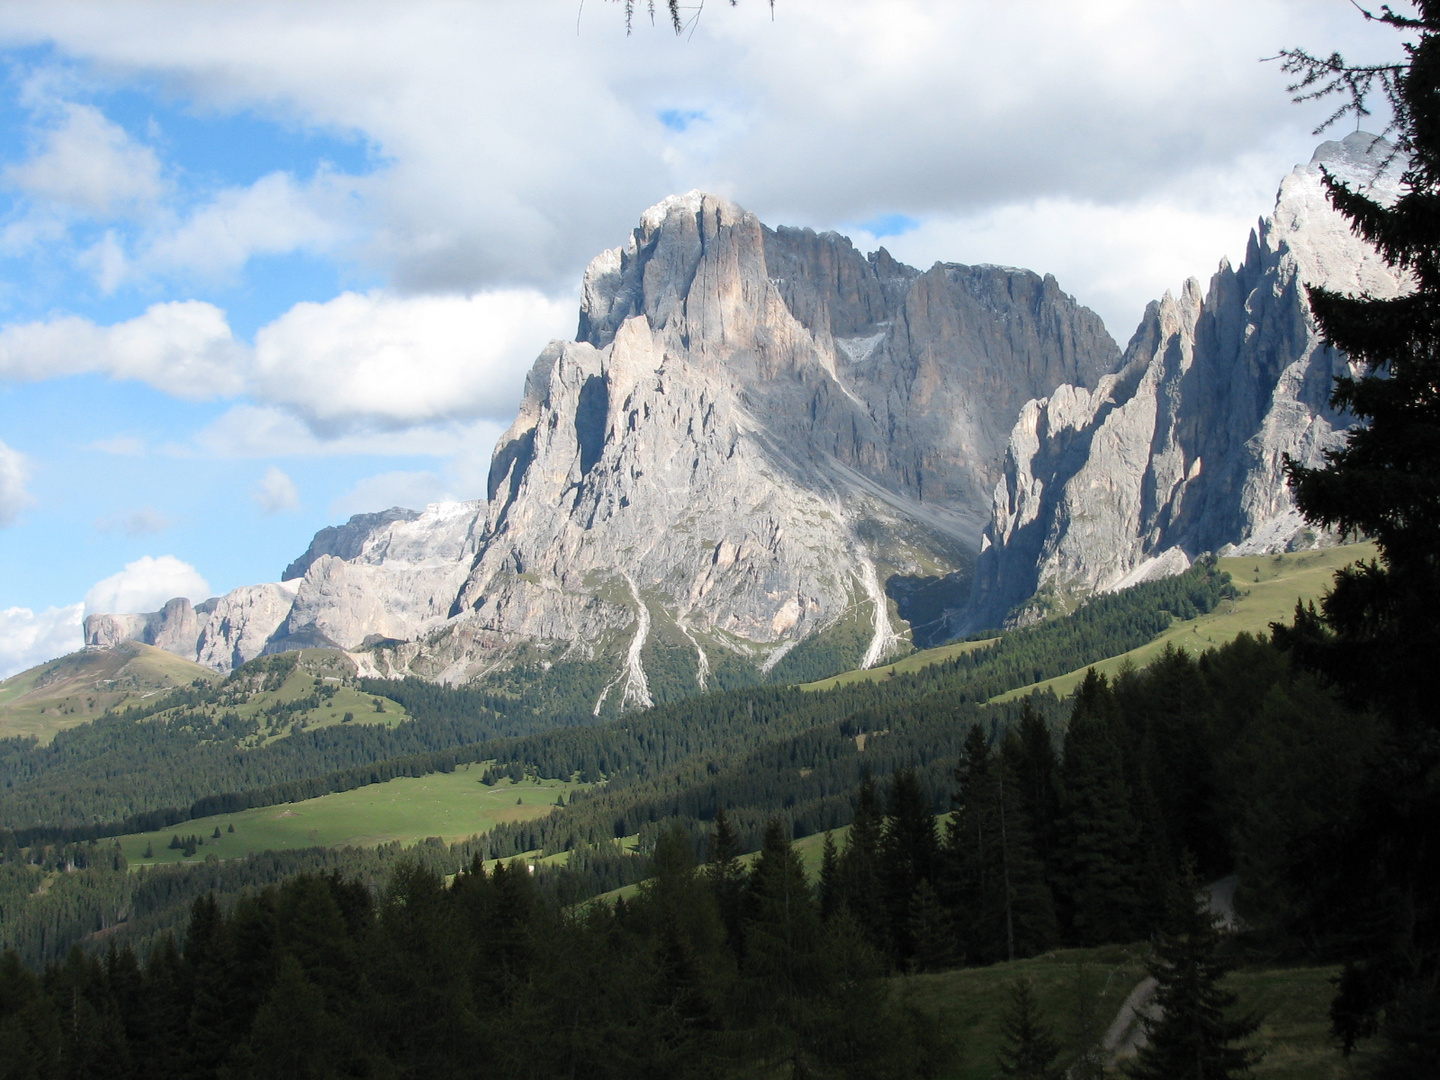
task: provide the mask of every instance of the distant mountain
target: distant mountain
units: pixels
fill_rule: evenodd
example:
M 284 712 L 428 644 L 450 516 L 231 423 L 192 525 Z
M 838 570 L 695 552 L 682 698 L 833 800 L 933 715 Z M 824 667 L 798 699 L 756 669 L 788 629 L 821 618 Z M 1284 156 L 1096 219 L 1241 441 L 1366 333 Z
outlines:
M 211 670 L 163 649 L 135 641 L 123 641 L 110 648 L 89 648 L 43 663 L 0 682 L 0 738 L 32 736 L 47 744 L 58 731 L 95 719 L 108 709 L 117 708 L 196 681 L 215 682 L 219 677 Z
M 1322 182 L 1322 168 L 1385 201 L 1396 196 L 1400 167 L 1389 144 L 1358 131 L 1339 142 L 1327 142 L 1281 183 L 1274 212 L 1251 233 L 1245 260 L 1237 270 L 1223 261 L 1203 298 L 1197 281 L 1149 306 L 1118 371 L 1093 388 L 1066 386 L 1023 407 L 1011 436 L 976 577 L 974 600 L 961 625 L 975 628 L 1031 619 L 1071 607 L 1088 595 L 1183 570 L 1201 552 L 1247 554 L 1302 549 L 1334 541 L 1307 528 L 1284 481 L 1283 460 L 1287 454 L 1312 467 L 1341 440 L 1350 420 L 1328 406 L 1334 377 L 1351 370 L 1346 357 L 1321 344 L 1304 288 L 1308 283 L 1379 296 L 1394 296 L 1405 284 L 1329 205 Z
M 883 250 L 865 258 L 839 235 L 767 226 L 720 197 L 692 192 L 649 209 L 625 245 L 600 255 L 585 273 L 578 339 L 548 346 L 530 372 L 518 417 L 495 450 L 487 501 L 360 516 L 320 535 L 280 583 L 247 587 L 191 610 L 183 600 L 149 616 L 91 616 L 85 637 L 98 645 L 134 637 L 163 644 L 222 671 L 264 651 L 328 643 L 356 652 L 369 670 L 459 681 L 521 657 L 602 659 L 616 670 L 606 701 L 644 704 L 657 661 L 674 681 L 699 689 L 722 669 L 771 670 L 802 642 L 835 651 L 835 668 L 875 661 L 904 647 L 905 616 L 924 611 L 932 641 L 962 604 L 1009 430 L 1023 403 L 1062 384 L 1094 385 L 1120 358 L 1100 319 L 1061 292 L 1054 279 L 1015 269 L 939 264 L 924 272 L 897 263 Z
M 180 599 L 155 614 L 90 616 L 86 642 L 148 641 L 223 672 L 261 653 L 318 645 L 347 649 L 364 672 L 457 682 L 520 665 L 541 672 L 561 661 L 601 665 L 596 713 L 758 678 L 804 678 L 877 662 L 909 646 L 937 644 L 965 628 L 1026 620 L 1149 575 L 1178 572 L 1203 550 L 1269 550 L 1323 542 L 1305 531 L 1282 481 L 1282 453 L 1313 461 L 1346 426 L 1326 405 L 1331 377 L 1346 361 L 1319 345 L 1302 288 L 1307 281 L 1391 293 L 1401 285 L 1324 202 L 1319 166 L 1369 178 L 1389 149 L 1364 135 L 1325 145 L 1283 184 L 1274 216 L 1261 223 L 1239 271 L 1223 265 L 1203 300 L 1196 282 L 1150 307 L 1123 357 L 1098 317 L 1062 292 L 1053 278 L 1011 268 L 938 264 L 923 272 L 896 262 L 884 249 L 864 257 L 841 235 L 768 226 L 722 197 L 692 191 L 649 208 L 625 244 L 598 256 L 585 273 L 577 339 L 548 345 L 530 370 L 518 416 L 494 450 L 486 500 L 360 515 L 320 533 L 279 582 L 246 587 L 194 607 Z M 1377 184 L 1393 189 L 1393 166 Z

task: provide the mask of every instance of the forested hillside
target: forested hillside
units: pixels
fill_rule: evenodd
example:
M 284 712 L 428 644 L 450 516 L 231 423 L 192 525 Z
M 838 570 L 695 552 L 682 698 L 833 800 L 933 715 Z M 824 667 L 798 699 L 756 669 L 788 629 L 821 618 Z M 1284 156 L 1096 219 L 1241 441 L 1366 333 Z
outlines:
M 211 777 L 288 770 L 294 778 L 108 822 L 7 832 L 0 875 L 0 944 L 18 950 L 6 976 L 16 1002 L 70 986 L 66 1054 L 100 1053 L 148 1075 L 241 1074 L 272 1058 L 276 1018 L 302 1006 L 327 1035 L 304 1052 L 412 1071 L 489 1044 L 498 1055 L 522 1055 L 503 1033 L 557 1008 L 548 987 L 583 978 L 609 999 L 561 1054 L 585 1054 L 601 1039 L 628 1068 L 675 1068 L 672 1049 L 705 1074 L 752 1059 L 803 1061 L 847 1075 L 908 1075 L 954 1056 L 933 1021 L 902 1009 L 885 988 L 885 976 L 1148 939 L 1167 926 L 1166 899 L 1186 873 L 1240 877 L 1236 903 L 1263 955 L 1343 960 L 1347 906 L 1301 857 L 1312 837 L 1339 827 L 1362 796 L 1365 770 L 1383 737 L 1268 641 L 1245 636 L 1197 658 L 1170 648 L 1145 668 L 1089 678 L 1068 703 L 1044 694 L 995 703 L 994 696 L 1145 642 L 1175 619 L 1213 609 L 1234 587 L 1211 563 L 1180 578 L 1144 585 L 918 671 L 828 688 L 752 687 L 675 702 L 610 722 L 524 733 L 530 718 L 507 716 L 505 695 L 422 684 L 316 680 L 296 653 L 262 660 L 215 687 L 201 685 L 58 736 L 51 746 L 11 743 L 6 800 L 43 820 L 45 804 L 102 807 L 126 797 L 155 798 L 131 761 L 210 762 L 211 772 L 156 780 L 158 791 L 201 790 Z M 219 861 L 196 844 L 197 864 L 132 870 L 109 836 L 130 824 L 169 828 L 193 817 L 452 767 L 458 761 L 484 762 L 484 782 L 541 775 L 602 782 L 537 819 L 500 825 L 469 843 L 303 851 Z M 479 1042 L 422 1052 L 380 1016 L 397 1007 L 376 983 L 386 966 L 430 963 L 405 955 L 494 957 L 493 933 L 525 946 L 506 978 L 518 997 L 480 1000 L 486 960 L 457 968 L 443 1008 Z M 313 904 L 322 923 L 332 903 L 347 912 L 342 936 L 313 956 L 276 929 L 266 963 L 245 973 L 240 947 L 280 906 Z M 178 1010 L 220 1007 L 232 1018 L 218 1046 L 155 1039 L 140 1029 L 127 993 Z M 704 1022 L 679 1017 L 673 1048 L 624 1040 L 638 1010 L 680 1000 L 704 1003 Z M 839 1043 L 833 1017 L 853 995 L 911 1041 L 903 1054 L 891 1040 Z M 389 725 L 353 717 L 308 729 L 293 720 L 344 691 L 399 719 Z M 799 874 L 790 840 L 845 826 L 844 844 L 828 844 L 815 891 Z M 636 904 L 573 906 L 648 875 L 655 879 Z M 502 930 L 480 911 L 503 895 L 525 908 L 524 927 Z M 752 1010 L 758 981 L 774 982 L 776 966 L 797 973 L 762 1017 Z M 81 997 L 105 1020 L 87 1050 L 72 1042 Z M 59 963 L 77 942 L 93 959 L 72 955 L 42 988 L 15 964 Z M 665 889 L 686 897 L 683 925 L 665 921 Z M 197 987 L 218 982 L 248 988 L 199 1004 Z M 373 761 L 316 775 L 308 768 L 370 753 Z M 414 924 L 404 912 L 415 903 L 435 913 Z M 221 967 L 205 971 L 208 934 Z M 502 868 L 524 854 L 531 872 Z M 762 851 L 748 870 L 735 857 Z
M 1206 876 L 1236 871 L 1249 886 L 1237 899 L 1256 948 L 1315 959 L 1344 954 L 1343 922 L 1320 899 L 1296 841 L 1352 812 L 1375 736 L 1271 644 L 1246 637 L 1197 661 L 1175 651 L 1112 682 L 1095 676 L 1051 725 L 1027 701 L 1006 707 L 872 702 L 843 718 L 788 731 L 782 701 L 814 710 L 825 698 L 777 690 L 752 722 L 774 734 L 760 746 L 697 759 L 677 743 L 656 746 L 666 764 L 543 819 L 553 847 L 571 845 L 572 867 L 526 872 L 480 861 L 508 840 L 502 830 L 480 845 L 305 853 L 128 874 L 103 842 L 49 850 L 50 902 L 7 902 L 6 937 L 28 957 L 61 959 L 69 940 L 88 943 L 40 984 L 10 959 L 4 970 L 8 1039 L 38 1063 L 57 1055 L 122 1063 L 122 1076 L 260 1075 L 278 1060 L 433 1076 L 482 1053 L 514 1075 L 552 1076 L 585 1060 L 585 1075 L 715 1075 L 758 1060 L 850 1076 L 948 1075 L 959 1051 L 932 1018 L 892 996 L 886 973 L 988 963 L 1070 945 L 1144 940 L 1165 926 L 1165 896 L 1191 858 Z M 844 845 L 829 848 L 814 892 L 789 845 L 808 812 L 851 825 Z M 635 878 L 643 863 L 651 878 L 636 901 L 571 911 L 562 905 Z M 11 847 L 5 881 L 30 887 L 39 868 Z M 565 1009 L 566 1034 L 537 1051 L 523 1033 L 558 1022 Z M 643 826 L 645 858 L 625 855 L 607 839 Z M 750 822 L 760 822 L 759 859 L 744 869 Z M 936 808 L 954 811 L 942 830 Z
M 282 802 L 452 767 L 457 761 L 521 760 L 546 776 L 612 780 L 666 769 L 682 756 L 728 752 L 772 738 L 771 722 L 792 733 L 870 706 L 936 695 L 956 703 L 984 701 L 995 694 L 1125 650 L 1163 630 L 1172 619 L 1211 609 L 1230 588 L 1227 577 L 1206 564 L 1177 579 L 1148 584 L 1094 602 L 1071 616 L 1008 636 L 987 649 L 877 685 L 848 687 L 817 696 L 789 688 L 756 688 L 686 700 L 603 725 L 556 729 L 530 698 L 480 689 L 447 689 L 419 681 L 354 680 L 368 705 L 342 723 L 313 727 L 291 723 L 290 717 L 349 686 L 310 677 L 312 692 L 270 705 L 264 715 L 246 715 L 245 696 L 275 690 L 297 675 L 295 653 L 253 661 L 216 686 L 198 684 L 57 735 L 47 747 L 25 739 L 0 740 L 0 820 L 21 838 L 79 839 L 166 827 L 206 814 Z M 386 699 L 415 716 L 414 721 L 382 724 Z

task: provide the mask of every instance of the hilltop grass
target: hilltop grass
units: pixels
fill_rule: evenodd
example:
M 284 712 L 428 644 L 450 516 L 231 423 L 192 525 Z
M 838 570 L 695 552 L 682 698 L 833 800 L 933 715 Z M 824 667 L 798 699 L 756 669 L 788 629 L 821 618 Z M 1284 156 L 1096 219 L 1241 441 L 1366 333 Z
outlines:
M 1049 691 L 1061 699 L 1074 691 L 1090 667 L 1111 677 L 1127 664 L 1140 668 L 1154 660 L 1168 644 L 1196 655 L 1229 642 L 1243 632 L 1268 638 L 1270 623 L 1290 621 L 1297 602 L 1316 601 L 1331 584 L 1336 570 L 1357 561 L 1374 557 L 1375 545 L 1365 543 L 1304 552 L 1219 559 L 1219 568 L 1229 573 L 1241 596 L 1235 601 L 1224 601 L 1213 611 L 1194 619 L 1174 622 L 1167 631 L 1140 647 L 1074 671 L 997 696 L 994 701 L 1006 701 L 1038 691 Z
M 897 661 L 872 668 L 851 670 L 823 680 L 801 684 L 800 689 L 810 691 L 823 691 L 864 681 L 879 681 L 896 675 L 910 673 L 931 665 L 949 660 L 955 657 L 992 644 L 999 638 L 958 642 L 912 653 Z
M 1111 676 L 1127 662 L 1139 667 L 1153 660 L 1169 644 L 1197 653 L 1229 642 L 1242 632 L 1268 636 L 1270 623 L 1290 619 L 1296 602 L 1315 600 L 1329 587 L 1338 568 L 1375 555 L 1374 544 L 1365 543 L 1304 552 L 1219 559 L 1219 568 L 1229 573 L 1242 595 L 1235 601 L 1223 601 L 1216 610 L 1192 620 L 1177 621 L 1166 631 L 1143 646 L 1056 677 L 1008 691 L 992 700 L 1005 701 L 1045 689 L 1062 698 L 1072 692 L 1090 666 Z M 879 681 L 918 670 L 994 644 L 999 638 L 960 642 L 916 652 L 894 662 L 869 669 L 858 669 L 801 685 L 800 689 L 820 691 L 865 681 Z
M 253 718 L 261 724 L 261 741 L 267 744 L 301 726 L 307 729 L 327 727 L 345 722 L 345 713 L 351 713 L 353 723 L 378 724 L 393 727 L 411 718 L 403 706 L 390 699 L 363 692 L 337 679 L 314 675 L 297 666 L 276 690 L 254 692 L 245 702 L 219 711 L 233 711 L 246 718 Z M 328 684 L 335 684 L 335 694 L 316 707 L 297 713 L 283 724 L 269 723 L 268 712 L 276 705 L 285 705 L 315 692 Z
M 127 642 L 108 650 L 88 649 L 46 662 L 0 682 L 0 738 L 35 737 L 41 745 L 48 745 L 60 731 L 92 721 L 105 712 L 141 702 L 174 688 L 192 684 L 196 679 L 217 683 L 221 676 L 207 668 L 154 647 L 136 642 Z
M 314 847 L 373 846 L 394 841 L 410 844 L 435 835 L 451 843 L 485 832 L 502 822 L 534 820 L 552 812 L 558 796 L 586 786 L 557 780 L 502 781 L 490 787 L 480 782 L 488 764 L 461 765 L 453 772 L 403 778 L 307 800 L 194 819 L 169 828 L 117 838 L 131 867 L 200 861 L 209 856 L 226 859 L 267 851 Z M 193 834 L 204 840 L 196 854 L 187 859 L 180 850 L 167 847 L 173 835 L 184 837 Z M 152 859 L 142 857 L 148 845 L 154 852 Z
M 1079 950 L 1063 950 L 1026 960 L 896 979 L 897 990 L 914 1006 L 940 1019 L 960 1043 L 960 1063 L 949 1075 L 956 1080 L 988 1080 L 997 1074 L 996 1056 L 1002 1046 L 1001 1024 L 1008 1004 L 1009 987 L 1017 977 L 1029 979 L 1045 1017 L 1065 1050 L 1062 1061 L 1073 1060 L 1086 995 L 1101 1033 L 1110 1025 L 1127 995 L 1144 976 L 1145 945 Z M 1238 1010 L 1261 1014 L 1261 1027 L 1249 1044 L 1265 1055 L 1252 1072 L 1256 1080 L 1342 1080 L 1353 1075 L 1365 1056 L 1363 1048 L 1345 1060 L 1328 1034 L 1328 1009 L 1335 990 L 1330 980 L 1340 971 L 1334 967 L 1239 969 L 1226 982 L 1239 995 Z

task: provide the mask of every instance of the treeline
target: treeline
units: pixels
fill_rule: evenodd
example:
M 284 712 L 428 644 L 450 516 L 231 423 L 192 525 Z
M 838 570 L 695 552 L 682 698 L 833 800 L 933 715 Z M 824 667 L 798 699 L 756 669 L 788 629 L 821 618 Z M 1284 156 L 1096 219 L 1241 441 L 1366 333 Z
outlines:
M 1317 847 L 1340 830 L 1362 796 L 1366 764 L 1385 740 L 1381 725 L 1352 713 L 1271 643 L 1244 636 L 1197 659 L 1170 649 L 1145 669 L 1086 678 L 1059 733 L 1025 700 L 1005 712 L 964 703 L 934 719 L 958 748 L 938 783 L 949 818 L 937 825 L 937 794 L 921 780 L 930 766 L 904 767 L 851 790 L 846 843 L 826 845 L 818 889 L 805 883 L 784 817 L 820 757 L 801 754 L 834 741 L 799 733 L 756 749 L 778 780 L 759 783 L 748 806 L 688 804 L 653 821 L 649 881 L 633 904 L 565 907 L 634 878 L 640 861 L 606 842 L 576 842 L 567 871 L 483 870 L 495 837 L 462 846 L 300 853 L 129 874 L 103 864 L 58 875 L 51 915 L 89 898 L 89 923 L 40 922 L 43 906 L 23 907 L 4 935 L 30 957 L 57 957 L 67 938 L 95 944 L 39 978 L 6 960 L 0 1032 L 31 1053 L 101 1054 L 139 1075 L 239 1075 L 273 1064 L 282 1046 L 360 1068 L 443 1073 L 456 1045 L 520 1075 L 612 1068 L 677 1076 L 756 1063 L 856 1075 L 910 1075 L 935 1065 L 943 1040 L 879 989 L 882 975 L 1033 955 L 1062 944 L 1093 945 L 1150 938 L 1162 925 L 1164 899 L 1188 861 L 1209 877 L 1238 873 L 1237 905 L 1256 947 L 1313 961 L 1342 959 L 1353 932 L 1314 887 Z M 875 748 L 927 732 L 922 710 L 891 729 L 834 730 Z M 388 996 L 394 986 L 444 1020 L 445 1039 L 415 1038 L 406 1004 Z M 743 870 L 736 856 L 749 846 L 735 821 L 770 806 L 753 869 Z M 559 1008 L 571 1023 L 537 1052 L 515 1032 L 557 1030 Z M 527 930 L 490 905 L 523 894 Z M 559 812 L 548 821 L 583 818 L 607 793 Z M 132 891 L 101 911 L 92 901 L 124 881 Z M 195 905 L 183 952 L 165 943 Z M 508 961 L 499 940 L 526 943 L 526 963 Z M 886 1039 L 854 1020 L 878 1009 Z M 276 1023 L 304 1016 L 309 1034 Z M 335 873 L 291 879 L 297 868 Z M 614 1050 L 594 1065 L 598 1044 Z
M 681 701 L 602 725 L 554 728 L 528 703 L 511 715 L 494 711 L 505 695 L 478 689 L 450 689 L 416 681 L 361 683 L 366 692 L 390 691 L 416 718 L 396 726 L 346 725 L 299 732 L 261 747 L 242 745 L 243 734 L 204 707 L 232 707 L 242 693 L 277 688 L 297 663 L 295 653 L 253 661 L 216 687 L 198 685 L 175 692 L 184 708 L 169 708 L 165 700 L 62 732 L 45 748 L 19 739 L 0 743 L 0 821 L 30 841 L 76 840 L 179 825 L 192 817 L 305 798 L 490 757 L 522 761 L 545 776 L 612 780 L 664 771 L 688 756 L 730 752 L 772 736 L 766 717 L 792 733 L 868 708 L 926 696 L 974 702 L 1048 674 L 1061 673 L 1145 641 L 1172 616 L 1145 611 L 1156 603 L 1191 612 L 1216 603 L 1228 587 L 1228 578 L 1205 564 L 1180 577 L 1097 599 L 1071 616 L 1008 635 L 994 646 L 918 672 L 812 695 L 788 687 L 760 687 Z
M 1010 724 L 968 708 L 945 719 L 962 734 L 948 783 L 949 820 L 937 826 L 935 801 L 911 767 L 859 783 L 844 846 L 827 842 L 817 888 L 808 882 L 782 820 L 768 822 L 750 869 L 737 858 L 746 845 L 722 806 L 701 838 L 680 818 L 663 823 L 650 852 L 649 877 L 633 900 L 585 907 L 521 864 L 486 870 L 476 850 L 449 887 L 443 883 L 463 850 L 431 843 L 413 859 L 388 860 L 398 849 L 353 854 L 349 875 L 305 873 L 232 900 L 235 882 L 257 868 L 215 865 L 141 875 L 134 904 L 173 914 L 191 905 L 181 947 L 163 930 L 86 954 L 77 950 L 36 977 L 11 953 L 0 965 L 0 1040 L 39 1076 L 62 1060 L 74 1072 L 102 1065 L 114 1076 L 452 1075 L 478 1063 L 510 1076 L 710 1076 L 738 1071 L 866 1077 L 933 1075 L 955 1068 L 960 1052 L 937 1022 L 898 997 L 884 976 L 1033 955 L 1061 944 L 1092 945 L 1148 938 L 1164 927 L 1163 898 L 1197 861 L 1211 874 L 1237 869 L 1256 887 L 1240 895 L 1241 913 L 1263 947 L 1344 948 L 1298 906 L 1304 843 L 1350 812 L 1367 749 L 1377 736 L 1269 643 L 1245 637 L 1196 659 L 1170 649 L 1145 670 L 1085 679 L 1060 739 L 1026 700 Z M 574 851 L 575 873 L 606 855 L 582 844 Z M 1096 1059 L 1094 1046 L 1074 1045 L 1058 1060 Z M 337 853 L 303 853 L 319 865 Z
M 891 992 L 884 963 L 848 919 L 823 920 L 797 857 L 776 830 L 750 872 L 725 858 L 698 872 L 683 837 L 656 850 L 653 878 L 633 902 L 568 914 L 545 898 L 524 866 L 486 869 L 476 860 L 447 887 L 439 873 L 417 863 L 399 866 L 381 891 L 336 875 L 304 874 L 240 900 L 229 913 L 210 895 L 196 900 L 182 940 L 162 939 L 142 963 L 129 947 L 88 956 L 78 950 L 37 977 L 11 952 L 0 959 L 0 1044 L 6 1047 L 8 1076 L 102 1075 L 117 1077 L 458 1076 L 483 1071 L 510 1077 L 706 1077 L 745 1067 L 759 1071 L 874 1078 L 934 1075 L 956 1056 L 941 1027 Z
M 1165 631 L 1174 619 L 1191 619 L 1214 610 L 1223 601 L 1238 596 L 1229 574 L 1219 569 L 1215 557 L 1207 555 L 1183 574 L 1094 597 L 1071 614 L 1004 634 L 992 646 L 963 653 L 939 666 L 916 673 L 916 681 L 951 683 L 958 677 L 965 682 L 966 700 L 983 701 L 1017 687 L 1044 681 L 1141 646 Z
M 1060 745 L 1027 701 L 1018 722 L 1000 733 L 971 725 L 952 775 L 951 814 L 943 830 L 936 828 L 933 798 L 910 769 L 897 774 L 883 803 L 873 783 L 863 782 L 845 848 L 827 850 L 821 884 L 822 903 L 854 912 L 873 943 L 898 967 L 942 967 L 1033 955 L 1059 945 L 1087 946 L 1149 938 L 1162 928 L 1168 897 L 1188 861 L 1207 880 L 1234 873 L 1239 877 L 1236 904 L 1255 940 L 1272 953 L 1342 960 L 1349 936 L 1341 921 L 1319 907 L 1312 890 L 1317 845 L 1337 830 L 1358 805 L 1367 759 L 1384 739 L 1375 723 L 1346 711 L 1313 676 L 1292 670 L 1287 656 L 1269 643 L 1245 636 L 1197 659 L 1170 648 L 1145 669 L 1122 672 L 1112 683 L 1092 671 L 1076 695 Z

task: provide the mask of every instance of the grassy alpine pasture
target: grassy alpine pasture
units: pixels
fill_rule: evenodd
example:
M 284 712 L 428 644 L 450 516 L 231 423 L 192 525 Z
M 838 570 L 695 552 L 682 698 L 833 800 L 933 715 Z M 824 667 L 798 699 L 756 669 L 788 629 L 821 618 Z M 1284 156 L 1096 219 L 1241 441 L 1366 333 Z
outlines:
M 803 690 L 820 691 L 864 681 L 878 681 L 899 674 L 906 674 L 992 644 L 999 639 L 991 638 L 983 640 L 965 641 L 914 652 L 892 663 L 868 669 L 858 669 L 842 673 L 823 680 L 801 684 Z
M 451 843 L 487 831 L 498 823 L 531 820 L 552 812 L 559 797 L 584 786 L 556 780 L 501 781 L 490 787 L 481 782 L 486 763 L 458 766 L 454 772 L 403 778 L 294 803 L 275 805 L 188 821 L 168 829 L 122 836 L 118 839 L 131 866 L 200 861 L 211 854 L 224 860 L 264 851 L 315 847 L 372 846 L 393 841 L 409 844 L 435 835 Z M 184 837 L 194 834 L 204 841 L 193 856 L 185 857 L 180 850 L 168 847 L 173 835 Z M 143 856 L 148 847 L 154 856 Z
M 1223 601 L 1216 610 L 1192 620 L 1175 621 L 1169 629 L 1145 645 L 1100 662 L 1033 685 L 1017 688 L 995 698 L 1004 701 L 1045 689 L 1062 698 L 1074 691 L 1090 666 L 1111 677 L 1127 663 L 1140 668 L 1153 661 L 1168 644 L 1195 654 L 1227 643 L 1243 632 L 1268 637 L 1270 623 L 1290 620 L 1297 602 L 1317 600 L 1330 585 L 1338 568 L 1376 556 L 1374 544 L 1366 543 L 1303 552 L 1219 559 L 1219 567 L 1230 574 L 1241 595 L 1236 601 Z
M 246 665 L 238 682 L 222 684 L 216 701 L 200 706 L 198 710 L 214 717 L 228 712 L 256 722 L 258 729 L 247 741 L 253 745 L 265 745 L 299 730 L 328 727 L 343 723 L 379 724 L 393 727 L 411 718 L 405 708 L 391 699 L 362 692 L 351 684 L 355 664 L 342 653 L 331 649 L 307 649 L 281 655 L 294 663 L 287 672 L 268 677 L 264 667 L 250 674 L 252 665 Z M 162 719 L 169 715 L 164 712 L 156 714 Z M 188 706 L 174 711 L 194 709 Z
M 1047 1023 L 1066 1052 L 1061 1061 L 1070 1062 L 1083 1030 L 1104 1036 L 1128 995 L 1144 976 L 1145 945 L 1057 951 L 1027 960 L 896 979 L 897 989 L 913 1006 L 938 1017 L 959 1042 L 959 1065 L 949 1076 L 957 1080 L 987 1080 L 999 1074 L 995 1058 L 1003 1044 L 1002 1028 L 1011 986 L 1018 977 L 1030 980 Z M 1265 1055 L 1252 1071 L 1256 1080 L 1343 1080 L 1363 1064 L 1363 1050 L 1345 1059 L 1328 1035 L 1328 1009 L 1335 990 L 1330 981 L 1340 969 L 1333 967 L 1242 969 L 1233 973 L 1225 984 L 1239 995 L 1238 1011 L 1256 1011 L 1263 1019 L 1250 1045 Z
M 200 681 L 219 682 L 220 674 L 158 648 L 138 642 L 124 642 L 110 649 L 88 648 L 41 664 L 0 682 L 0 738 L 35 737 L 43 746 L 51 742 L 57 732 L 94 720 L 107 710 L 144 702 L 163 692 Z

